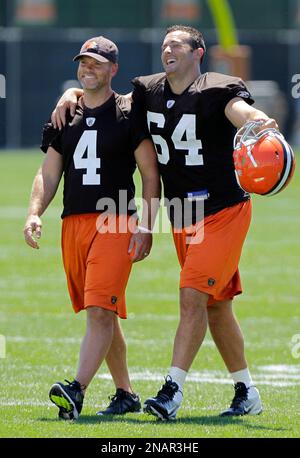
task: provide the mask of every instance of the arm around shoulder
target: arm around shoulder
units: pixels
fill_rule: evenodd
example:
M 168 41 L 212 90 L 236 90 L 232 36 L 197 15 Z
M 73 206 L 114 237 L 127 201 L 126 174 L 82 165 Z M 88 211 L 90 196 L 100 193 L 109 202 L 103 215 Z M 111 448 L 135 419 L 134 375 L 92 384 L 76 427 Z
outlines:
M 70 110 L 70 116 L 74 117 L 77 104 L 79 99 L 83 94 L 83 90 L 79 88 L 68 88 L 63 94 L 58 101 L 56 106 L 51 115 L 51 121 L 54 127 L 61 129 L 66 123 L 66 116 L 67 110 Z

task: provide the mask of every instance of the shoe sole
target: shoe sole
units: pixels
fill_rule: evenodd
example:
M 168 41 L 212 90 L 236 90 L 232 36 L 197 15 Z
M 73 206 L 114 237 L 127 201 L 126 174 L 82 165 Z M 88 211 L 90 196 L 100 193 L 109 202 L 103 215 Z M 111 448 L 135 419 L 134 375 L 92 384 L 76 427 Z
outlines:
M 231 413 L 233 412 L 226 413 L 222 413 L 221 412 L 220 417 L 227 417 L 238 416 L 253 415 L 251 416 L 259 415 L 263 412 L 262 408 L 261 410 L 253 412 L 253 411 L 246 412 L 242 413 Z
M 262 407 L 260 406 L 258 407 L 256 407 L 247 412 L 246 411 L 244 415 L 260 415 L 263 411 Z
M 107 413 L 104 411 L 100 411 L 96 413 L 99 416 L 108 416 L 121 415 L 125 415 L 129 413 L 140 413 L 141 411 L 141 405 L 140 407 L 132 410 L 127 410 L 126 412 L 120 413 L 107 412 Z
M 163 421 L 170 421 L 168 420 L 174 421 L 176 418 L 176 414 L 172 416 L 169 415 L 158 406 L 151 404 L 145 404 L 144 407 L 143 411 L 156 417 L 160 420 Z
M 74 403 L 67 393 L 65 391 L 62 386 L 58 384 L 54 384 L 51 388 L 49 393 L 49 397 L 52 402 L 59 408 L 62 415 L 59 415 L 60 418 L 68 419 L 63 416 L 63 414 L 72 414 L 74 417 L 69 419 L 74 419 L 76 420 L 79 416 L 79 414 L 76 407 Z
M 251 407 L 248 411 L 243 410 L 245 411 L 242 413 L 237 413 L 231 412 L 226 411 L 221 413 L 220 416 L 224 417 L 229 416 L 234 416 L 255 415 L 260 415 L 263 411 L 260 399 L 256 402 L 256 404 Z

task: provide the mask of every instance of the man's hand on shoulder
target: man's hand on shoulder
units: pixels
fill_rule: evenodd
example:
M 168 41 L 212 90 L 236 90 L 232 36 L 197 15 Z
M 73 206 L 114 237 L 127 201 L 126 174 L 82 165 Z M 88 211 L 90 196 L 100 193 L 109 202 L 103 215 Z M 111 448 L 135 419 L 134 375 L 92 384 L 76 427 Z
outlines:
M 59 100 L 56 106 L 51 115 L 51 121 L 54 127 L 60 130 L 66 123 L 66 114 L 69 109 L 69 111 L 71 116 L 74 117 L 76 109 L 78 102 L 78 98 L 82 96 L 83 90 L 76 88 L 71 88 L 66 90 Z

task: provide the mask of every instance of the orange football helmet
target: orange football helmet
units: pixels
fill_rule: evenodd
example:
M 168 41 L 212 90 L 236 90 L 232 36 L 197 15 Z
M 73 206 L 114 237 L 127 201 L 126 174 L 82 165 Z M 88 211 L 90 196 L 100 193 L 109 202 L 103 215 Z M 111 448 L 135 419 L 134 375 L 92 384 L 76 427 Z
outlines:
M 237 133 L 234 139 L 234 151 L 233 156 L 237 179 L 241 188 L 250 193 L 270 196 L 278 193 L 284 189 L 290 181 L 293 175 L 295 167 L 295 157 L 291 147 L 284 138 L 276 129 L 270 128 L 258 132 L 258 127 L 263 123 L 259 121 L 252 121 L 245 124 Z

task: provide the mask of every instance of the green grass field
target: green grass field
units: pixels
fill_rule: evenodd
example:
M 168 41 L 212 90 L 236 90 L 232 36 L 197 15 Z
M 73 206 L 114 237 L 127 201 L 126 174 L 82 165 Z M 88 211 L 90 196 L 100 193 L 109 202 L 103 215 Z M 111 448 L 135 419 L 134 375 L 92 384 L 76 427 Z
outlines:
M 227 406 L 233 395 L 231 381 L 209 335 L 194 362 L 185 386 L 184 400 L 176 422 L 162 423 L 144 414 L 135 414 L 109 419 L 96 417 L 95 412 L 107 405 L 107 397 L 115 391 L 105 364 L 100 370 L 87 392 L 84 409 L 81 418 L 75 423 L 57 421 L 57 410 L 48 399 L 48 389 L 53 382 L 74 377 L 81 338 L 85 329 L 85 314 L 74 315 L 69 305 L 60 253 L 60 192 L 43 218 L 44 227 L 39 252 L 24 244 L 22 231 L 33 176 L 42 158 L 41 154 L 31 151 L 19 153 L 0 153 L 1 179 L 0 210 L 1 218 L 0 237 L 0 334 L 6 338 L 6 357 L 0 359 L 1 388 L 0 395 L 0 437 L 97 437 L 126 438 L 281 437 L 300 437 L 299 419 L 300 353 L 291 349 L 292 336 L 300 333 L 299 305 L 300 299 L 300 177 L 299 168 L 290 186 L 280 195 L 269 198 L 255 197 L 254 202 L 254 215 L 251 229 L 246 242 L 240 267 L 244 286 L 244 294 L 235 300 L 235 309 L 245 334 L 247 356 L 253 376 L 261 392 L 265 410 L 261 416 L 229 419 L 219 418 L 218 413 Z M 128 357 L 134 388 L 143 399 L 156 393 L 160 387 L 170 363 L 173 339 L 178 319 L 178 280 L 179 268 L 170 235 L 156 234 L 151 256 L 145 261 L 134 266 L 127 292 L 128 320 L 122 322 L 128 343 Z

